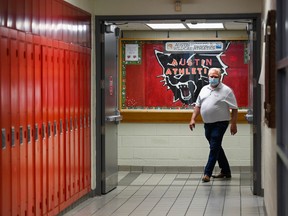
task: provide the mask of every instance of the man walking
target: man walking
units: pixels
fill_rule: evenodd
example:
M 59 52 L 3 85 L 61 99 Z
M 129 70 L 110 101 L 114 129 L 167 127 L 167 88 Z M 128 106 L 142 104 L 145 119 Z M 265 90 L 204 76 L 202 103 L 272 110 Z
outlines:
M 196 103 L 189 126 L 192 131 L 195 126 L 195 121 L 197 116 L 201 114 L 204 124 L 205 136 L 208 141 L 210 146 L 210 150 L 207 164 L 205 165 L 204 175 L 202 179 L 203 182 L 209 182 L 211 177 L 218 178 L 231 178 L 231 172 L 229 164 L 224 151 L 222 147 L 222 140 L 230 121 L 231 121 L 230 129 L 230 133 L 233 135 L 237 133 L 237 123 L 238 108 L 236 99 L 232 89 L 226 85 L 221 82 L 221 70 L 218 68 L 210 68 L 208 73 L 209 81 L 209 85 L 207 85 L 202 88 L 196 101 Z M 216 163 L 217 160 L 221 171 L 218 175 L 212 177 L 212 173 Z M 232 116 L 231 118 L 230 109 L 232 110 Z

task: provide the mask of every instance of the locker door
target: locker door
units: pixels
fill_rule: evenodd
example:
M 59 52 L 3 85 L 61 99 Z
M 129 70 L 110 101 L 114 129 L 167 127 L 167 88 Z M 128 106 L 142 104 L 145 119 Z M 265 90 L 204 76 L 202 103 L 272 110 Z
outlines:
M 87 116 L 88 111 L 87 109 L 88 97 L 87 92 L 88 88 L 87 83 L 87 74 L 88 76 L 87 69 L 87 55 L 85 51 L 85 62 L 83 74 L 84 77 L 83 78 L 84 85 L 83 90 L 84 96 L 83 107 L 83 111 L 84 119 L 83 117 L 84 135 L 84 187 L 87 188 L 88 186 L 88 147 L 89 143 L 88 142 L 88 137 Z
M 73 45 L 70 45 L 70 120 L 69 118 L 70 124 L 70 158 L 71 182 L 71 195 L 72 197 L 75 193 L 75 130 L 74 126 L 75 114 L 75 94 L 74 90 L 75 86 L 75 80 L 74 82 L 75 76 L 75 54 L 72 48 Z
M 39 36 L 33 36 L 33 43 L 34 75 L 34 87 L 35 91 L 33 92 L 35 100 L 34 104 L 35 110 L 34 114 L 35 122 L 35 128 L 38 128 L 38 136 L 39 137 L 35 136 L 35 146 L 34 150 L 35 158 L 35 169 L 34 173 L 35 175 L 35 215 L 37 216 L 42 215 L 42 211 L 44 207 L 42 195 L 43 189 L 42 185 L 43 181 L 42 158 L 42 140 L 44 140 L 45 130 L 43 130 L 42 124 L 44 125 L 42 121 L 42 90 L 41 85 L 42 87 L 41 72 L 41 49 L 40 40 L 41 40 Z
M 55 186 L 54 181 L 54 144 L 53 140 L 54 134 L 54 106 L 53 102 L 54 98 L 53 92 L 54 86 L 53 80 L 54 82 L 53 65 L 53 49 L 51 45 L 49 40 L 49 45 L 46 47 L 47 51 L 47 64 L 48 62 L 47 69 L 47 93 L 48 91 L 47 100 L 47 110 L 48 126 L 47 124 L 48 132 L 47 136 L 48 164 L 48 185 L 47 183 L 48 191 L 48 210 L 49 212 L 54 209 L 54 198 L 55 200 L 54 191 Z
M 80 189 L 80 185 L 79 174 L 80 170 L 79 161 L 79 146 L 79 125 L 78 127 L 79 119 L 79 52 L 77 51 L 74 53 L 75 57 L 75 64 L 74 83 L 74 97 L 75 101 L 74 112 L 74 133 L 75 139 L 74 143 L 75 149 L 75 193 L 78 193 Z
M 84 175 L 85 171 L 84 162 L 84 140 L 83 119 L 83 114 L 84 98 L 85 96 L 83 91 L 84 85 L 84 78 L 83 80 L 84 75 L 83 74 L 85 70 L 85 63 L 84 65 L 85 56 L 82 49 L 80 56 L 79 81 L 80 79 L 79 86 L 79 130 L 79 144 L 80 148 L 79 152 L 80 172 L 80 190 L 81 192 L 84 188 Z
M 19 62 L 19 58 L 18 41 L 14 38 L 10 39 L 11 63 L 11 129 L 10 127 L 11 133 L 11 161 L 12 183 L 12 188 L 11 193 L 13 202 L 12 203 L 12 215 L 20 214 L 20 198 L 19 194 L 20 190 L 20 171 L 19 167 L 20 163 L 19 135 L 19 77 L 19 70 L 18 66 Z M 16 33 L 14 31 L 10 30 L 12 34 Z
M 27 104 L 26 102 L 27 110 L 27 124 L 32 128 L 32 132 L 29 138 L 29 131 L 26 133 L 28 134 L 27 139 L 27 196 L 28 203 L 27 210 L 27 215 L 32 215 L 35 211 L 35 186 L 34 188 L 35 183 L 34 178 L 35 180 L 35 163 L 34 165 L 35 157 L 34 152 L 35 146 L 35 142 L 37 142 L 39 138 L 39 130 L 38 125 L 35 124 L 34 114 L 35 112 L 34 94 L 35 90 L 34 85 L 34 65 L 33 46 L 32 41 L 33 43 L 32 35 L 28 34 L 30 35 L 26 35 L 26 57 L 27 65 L 26 63 L 27 73 Z
M 71 195 L 71 175 L 70 156 L 70 107 L 70 55 L 69 50 L 65 50 L 65 78 L 64 82 L 65 86 L 65 174 L 66 172 L 65 179 L 66 192 L 65 196 L 66 200 L 70 199 Z
M 53 153 L 54 157 L 53 164 L 54 162 L 53 168 L 54 166 L 54 184 L 53 182 L 54 188 L 54 209 L 53 213 L 55 214 L 59 213 L 59 211 L 57 207 L 59 206 L 59 166 L 60 168 L 59 159 L 59 107 L 59 91 L 60 93 L 59 84 L 59 55 L 58 42 L 54 42 L 53 45 L 53 70 L 54 68 L 53 75 L 54 73 L 53 82 L 53 108 L 54 112 L 53 131 L 53 141 L 54 149 Z
M 39 6 L 41 2 L 38 0 L 32 0 L 32 23 L 33 23 L 31 27 L 32 27 L 32 33 L 36 35 L 39 35 L 39 30 L 40 18 L 39 20 L 40 12 L 39 14 L 40 10 L 40 6 Z
M 6 173 L 0 179 L 0 215 L 11 215 L 12 210 L 12 206 L 11 199 L 12 201 L 11 190 L 12 186 L 11 163 L 11 136 L 10 132 L 11 124 L 11 91 L 10 84 L 11 86 L 10 67 L 10 58 L 11 52 L 8 38 L 1 35 L 0 38 L 0 94 L 1 92 L 0 98 L 1 108 L 0 112 L 1 118 L 0 117 L 1 135 L 1 146 L 0 163 L 0 167 L 1 173 Z
M 50 128 L 48 128 L 48 52 L 47 47 L 41 45 L 42 59 L 41 81 L 42 91 L 41 97 L 42 101 L 42 134 L 42 157 L 41 155 L 42 163 L 42 214 L 46 214 L 48 210 L 48 138 L 49 140 L 48 135 L 50 132 Z M 46 42 L 44 41 L 45 42 L 40 42 L 42 43 Z M 43 40 L 43 38 L 40 39 Z
M 32 135 L 32 125 L 27 124 L 27 73 L 26 66 L 27 68 L 26 61 L 26 49 L 25 34 L 21 32 L 18 32 L 18 48 L 19 70 L 19 121 L 20 129 L 19 127 L 20 160 L 19 164 L 20 180 L 20 190 L 18 194 L 20 195 L 20 209 L 21 215 L 27 215 L 27 201 L 28 196 L 27 184 L 28 186 L 27 177 L 28 177 L 27 172 L 28 171 L 27 166 L 28 165 L 27 160 L 28 159 L 27 154 L 28 147 L 27 144 L 31 145 Z
M 91 156 L 91 113 L 90 109 L 91 105 L 91 66 L 91 50 L 87 48 L 87 64 L 86 68 L 87 78 L 86 84 L 87 82 L 87 103 L 87 125 L 88 129 L 87 130 L 88 135 L 87 136 L 87 175 L 86 182 L 87 180 L 87 185 L 88 191 L 91 187 L 91 162 L 90 158 L 91 160 L 90 154 Z
M 64 77 L 65 68 L 64 63 L 65 65 L 64 47 L 61 47 L 61 49 L 59 49 L 59 97 L 59 147 L 59 182 L 59 203 L 63 203 L 65 200 L 65 161 L 64 136 L 65 116 L 65 84 L 65 75 Z

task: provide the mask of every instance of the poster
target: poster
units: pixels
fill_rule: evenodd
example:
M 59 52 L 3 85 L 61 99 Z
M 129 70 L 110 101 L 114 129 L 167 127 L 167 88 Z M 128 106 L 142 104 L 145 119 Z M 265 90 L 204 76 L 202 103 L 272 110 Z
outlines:
M 142 63 L 135 65 L 122 63 L 122 88 L 121 109 L 187 109 L 192 107 L 200 91 L 203 86 L 208 84 L 208 68 L 215 67 L 221 68 L 222 76 L 222 82 L 231 87 L 235 94 L 239 108 L 246 108 L 248 105 L 248 65 L 245 61 L 244 57 L 246 41 L 224 41 L 213 45 L 208 47 L 207 42 L 198 44 L 197 51 L 191 49 L 191 43 L 189 49 L 186 48 L 181 50 L 178 45 L 177 50 L 171 46 L 175 42 L 151 41 L 142 41 L 141 46 Z M 166 46 L 170 45 L 169 50 Z

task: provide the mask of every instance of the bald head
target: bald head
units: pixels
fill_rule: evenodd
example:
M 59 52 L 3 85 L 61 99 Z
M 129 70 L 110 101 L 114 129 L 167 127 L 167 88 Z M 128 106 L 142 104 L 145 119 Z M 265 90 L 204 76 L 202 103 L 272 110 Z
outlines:
M 215 75 L 216 73 L 219 79 L 221 76 L 221 72 L 220 68 L 210 68 L 208 72 L 208 74 L 209 78 L 211 74 Z

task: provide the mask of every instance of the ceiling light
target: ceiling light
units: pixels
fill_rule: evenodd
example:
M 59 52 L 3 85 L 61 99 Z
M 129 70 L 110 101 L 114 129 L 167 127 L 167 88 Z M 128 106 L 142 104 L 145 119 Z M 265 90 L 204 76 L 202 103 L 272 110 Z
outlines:
M 194 23 L 196 24 L 187 23 L 187 26 L 191 29 L 224 29 L 224 27 L 223 23 Z
M 154 30 L 177 30 L 186 29 L 186 27 L 181 23 L 164 23 L 158 24 L 154 23 L 156 24 L 145 24 L 147 25 Z

